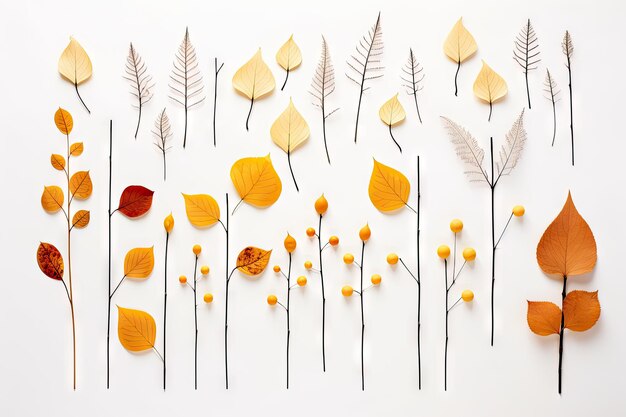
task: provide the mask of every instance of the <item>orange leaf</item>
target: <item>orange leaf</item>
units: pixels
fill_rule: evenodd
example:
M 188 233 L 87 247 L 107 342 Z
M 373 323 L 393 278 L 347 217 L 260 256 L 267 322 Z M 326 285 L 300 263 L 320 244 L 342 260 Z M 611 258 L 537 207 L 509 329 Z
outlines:
M 185 203 L 186 214 L 189 220 L 194 226 L 201 227 L 208 227 L 217 223 L 220 219 L 220 208 L 214 198 L 206 194 L 200 194 L 190 195 L 182 193 Z
M 542 270 L 548 274 L 557 274 L 561 276 L 572 276 L 591 272 L 596 263 L 597 257 L 596 243 L 591 229 L 575 207 L 571 197 L 571 193 L 568 193 L 567 201 L 559 214 L 545 231 L 537 247 L 537 261 Z
M 64 202 L 64 196 L 63 192 L 60 187 L 56 186 L 44 186 L 44 190 L 41 197 L 41 204 L 44 210 L 50 213 L 54 213 L 62 209 L 62 206 Z
M 408 200 L 410 193 L 410 184 L 407 178 L 400 172 L 375 160 L 369 184 L 368 193 L 371 201 L 376 208 L 383 212 L 389 212 L 397 210 L 407 205 Z
M 37 252 L 37 259 L 38 265 L 43 273 L 50 278 L 57 280 L 62 280 L 64 272 L 64 265 L 63 258 L 58 249 L 54 245 L 43 242 L 39 246 Z
M 145 279 L 152 273 L 154 266 L 154 254 L 153 247 L 147 248 L 135 248 L 131 250 L 126 254 L 124 264 L 124 275 L 129 278 L 136 278 Z
M 555 304 L 551 302 L 540 302 L 528 301 L 527 321 L 531 331 L 541 336 L 546 336 L 560 333 L 561 313 L 561 309 Z
M 72 222 L 72 227 L 74 227 L 80 229 L 84 228 L 89 224 L 90 218 L 90 212 L 87 210 L 79 210 L 74 214 Z
M 600 316 L 601 309 L 598 297 L 598 291 L 592 292 L 576 290 L 568 293 L 563 303 L 563 312 L 565 320 L 565 327 L 571 330 L 580 332 L 588 330 L 595 325 Z
M 272 250 L 267 251 L 259 248 L 249 246 L 243 249 L 239 254 L 237 258 L 236 267 L 242 272 L 247 275 L 254 276 L 261 274 L 267 266 L 269 262 Z
M 154 318 L 149 314 L 143 311 L 123 308 L 118 306 L 118 336 L 121 343 L 124 348 L 130 351 L 137 352 L 143 351 L 154 348 L 156 336 L 156 326 Z
M 77 171 L 70 179 L 70 189 L 72 196 L 78 199 L 85 199 L 89 198 L 93 190 L 92 182 L 88 171 Z
M 73 156 L 79 156 L 83 153 L 84 147 L 82 142 L 76 142 L 78 143 L 73 143 L 70 147 L 70 155 Z
M 68 136 L 71 132 L 73 127 L 73 118 L 69 112 L 59 107 L 59 109 L 55 112 L 54 119 L 56 125 L 60 132 Z
M 64 157 L 58 154 L 52 154 L 51 157 L 51 164 L 56 170 L 63 171 L 66 165 Z

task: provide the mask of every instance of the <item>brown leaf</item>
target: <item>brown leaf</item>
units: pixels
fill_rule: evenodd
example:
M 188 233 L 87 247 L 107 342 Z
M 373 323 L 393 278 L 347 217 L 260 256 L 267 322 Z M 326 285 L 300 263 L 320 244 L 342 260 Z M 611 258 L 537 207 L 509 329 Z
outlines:
M 72 227 L 74 227 L 80 229 L 84 228 L 89 224 L 90 218 L 90 212 L 87 210 L 79 210 L 74 214 L 72 222 Z
M 528 301 L 527 321 L 531 331 L 541 336 L 546 336 L 560 333 L 561 313 L 561 309 L 555 304 L 551 302 L 540 302 Z
M 598 291 L 592 292 L 576 290 L 568 293 L 563 303 L 563 312 L 565 320 L 565 327 L 571 330 L 580 332 L 588 330 L 595 325 L 600 316 L 601 309 L 598 297 Z
M 249 246 L 243 249 L 239 254 L 237 258 L 236 267 L 242 272 L 247 275 L 254 276 L 261 274 L 267 266 L 269 262 L 272 250 L 267 251 L 259 248 Z
M 597 259 L 597 249 L 593 233 L 587 223 L 579 213 L 574 205 L 569 192 L 567 201 L 559 214 L 545 231 L 537 247 L 537 261 L 542 270 L 548 274 L 557 274 L 561 276 L 572 276 L 587 273 L 593 270 Z
M 131 185 L 124 190 L 120 198 L 118 209 L 121 213 L 130 218 L 136 218 L 142 216 L 150 210 L 152 202 L 154 191 L 148 189 L 142 186 L 135 185 Z
M 58 249 L 52 244 L 41 242 L 37 251 L 37 260 L 39 267 L 44 274 L 50 278 L 57 280 L 63 280 L 64 266 L 63 258 Z

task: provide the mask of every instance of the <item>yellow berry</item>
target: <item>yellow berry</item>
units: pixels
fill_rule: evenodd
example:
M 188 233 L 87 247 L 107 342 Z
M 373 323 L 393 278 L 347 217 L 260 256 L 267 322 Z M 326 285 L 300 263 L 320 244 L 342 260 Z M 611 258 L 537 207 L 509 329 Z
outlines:
M 291 235 L 287 234 L 287 236 L 284 241 L 284 246 L 286 250 L 290 253 L 294 252 L 296 248 L 296 241 Z
M 524 215 L 525 214 L 525 210 L 524 206 L 520 205 L 516 205 L 513 209 L 513 213 L 516 217 L 520 217 Z
M 462 298 L 464 302 L 471 302 L 474 298 L 474 294 L 471 290 L 467 289 L 463 291 L 461 297 Z
M 343 286 L 341 290 L 342 295 L 346 297 L 350 297 L 352 295 L 354 290 L 353 289 L 351 286 Z
M 306 229 L 306 232 L 307 236 L 311 237 L 315 236 L 316 233 L 314 228 L 310 227 Z
M 197 245 L 194 245 L 192 249 L 194 254 L 197 256 L 200 254 L 202 249 L 200 245 L 196 244 Z
M 397 264 L 399 259 L 398 255 L 394 253 L 389 253 L 391 254 L 388 254 L 386 259 L 388 264 L 393 265 Z
M 203 298 L 205 303 L 212 303 L 214 297 L 213 296 L 211 293 L 205 293 Z
M 307 283 L 307 278 L 305 276 L 301 276 L 297 278 L 297 284 L 302 287 L 306 285 Z
M 474 261 L 476 257 L 476 252 L 474 248 L 468 247 L 463 250 L 463 257 L 466 261 L 471 262 L 469 261 Z
M 450 228 L 453 233 L 458 233 L 462 231 L 463 227 L 463 222 L 459 219 L 453 219 L 450 223 Z
M 304 264 L 305 269 L 309 270 L 311 269 L 313 265 L 311 261 L 305 261 Z
M 445 245 L 440 245 L 437 249 L 437 254 L 440 258 L 445 259 L 450 255 L 450 250 L 449 246 Z
M 360 239 L 364 242 L 366 242 L 371 236 L 371 232 L 370 228 L 368 224 L 365 225 L 365 226 L 360 229 L 359 234 Z
M 273 268 L 273 270 L 276 274 L 277 273 L 281 272 L 281 269 L 279 265 L 275 265 Z
M 374 285 L 378 285 L 381 283 L 382 279 L 380 275 L 379 274 L 375 274 L 371 276 L 371 283 Z
M 173 230 L 174 224 L 174 219 L 171 213 L 164 219 L 164 227 L 167 233 L 169 233 Z
M 182 274 L 179 278 L 179 282 L 182 284 L 186 284 L 187 282 L 187 277 L 183 275 Z
M 268 295 L 267 299 L 267 303 L 272 306 L 277 304 L 278 300 L 276 296 L 272 294 L 273 295 Z
M 331 246 L 335 246 L 339 244 L 339 239 L 338 237 L 333 235 L 334 236 L 330 236 L 329 241 L 328 241 Z
M 200 270 L 202 275 L 208 275 L 210 271 L 210 270 L 209 266 L 205 265 L 203 265 Z
M 343 260 L 345 264 L 350 264 L 354 262 L 354 257 L 352 254 L 348 253 L 343 256 Z
M 324 196 L 323 193 L 315 202 L 315 208 L 316 212 L 320 215 L 322 215 L 327 211 L 328 207 L 328 202 Z

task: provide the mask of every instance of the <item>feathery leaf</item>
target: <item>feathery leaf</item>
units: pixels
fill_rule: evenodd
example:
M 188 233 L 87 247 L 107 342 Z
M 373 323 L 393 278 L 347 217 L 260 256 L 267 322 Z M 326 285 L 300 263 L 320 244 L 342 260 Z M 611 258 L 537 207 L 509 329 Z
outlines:
M 403 87 L 405 87 L 408 95 L 413 95 L 419 121 L 422 122 L 417 99 L 417 92 L 423 88 L 420 84 L 423 80 L 425 76 L 423 73 L 423 69 L 413 53 L 411 48 L 406 65 L 402 69 L 403 73 L 401 76 L 403 83 Z
M 125 69 L 126 76 L 122 77 L 129 81 L 131 87 L 130 94 L 137 99 L 137 105 L 133 105 L 139 110 L 137 125 L 135 135 L 135 140 L 137 137 L 140 125 L 143 105 L 149 102 L 153 96 L 153 90 L 154 84 L 152 80 L 152 76 L 147 72 L 147 66 L 139 54 L 138 54 L 131 41 Z
M 553 131 L 552 146 L 554 146 L 555 139 L 556 135 L 556 102 L 561 99 L 557 96 L 560 92 L 554 79 L 548 69 L 546 69 L 546 77 L 544 83 L 544 90 L 546 99 L 550 100 L 553 110 Z
M 309 92 L 313 98 L 313 105 L 319 108 L 322 114 L 322 123 L 324 143 L 328 162 L 330 165 L 330 159 L 327 145 L 326 134 L 326 119 L 339 109 L 337 108 L 328 112 L 326 111 L 326 99 L 335 91 L 335 77 L 334 68 L 331 59 L 327 42 L 322 35 L 322 51 L 311 85 Z
M 511 171 L 515 168 L 521 156 L 527 137 L 523 122 L 524 110 L 522 111 L 505 137 L 505 143 L 503 144 L 499 153 L 500 158 L 500 162 L 496 164 L 497 175 L 493 185 L 495 186 L 502 175 L 509 175 Z
M 466 165 L 468 169 L 464 172 L 472 182 L 480 182 L 484 181 L 490 183 L 488 179 L 487 174 L 482 165 L 485 153 L 476 140 L 466 129 L 447 118 L 442 116 L 443 120 L 451 141 L 455 147 L 455 151 L 460 158 Z
M 159 114 L 156 119 L 154 124 L 154 128 L 152 131 L 155 137 L 155 141 L 154 144 L 157 148 L 163 155 L 163 168 L 164 180 L 166 180 L 166 152 L 172 148 L 168 143 L 171 137 L 171 126 L 169 118 L 166 113 L 165 107 Z
M 574 49 L 572 40 L 568 30 L 566 30 L 562 44 L 562 50 L 566 58 L 566 67 L 568 70 L 569 83 L 568 84 L 569 93 L 570 113 L 570 122 L 571 144 L 571 156 L 572 166 L 574 166 L 575 157 L 574 156 L 574 140 L 573 117 L 573 100 L 572 83 L 571 64 L 571 60 L 573 53 Z
M 527 22 L 516 37 L 514 43 L 513 58 L 522 69 L 525 76 L 529 110 L 531 107 L 530 95 L 528 81 L 528 72 L 537 68 L 537 64 L 540 62 L 541 58 L 539 57 L 540 51 L 538 50 L 539 46 L 537 37 L 529 18 Z

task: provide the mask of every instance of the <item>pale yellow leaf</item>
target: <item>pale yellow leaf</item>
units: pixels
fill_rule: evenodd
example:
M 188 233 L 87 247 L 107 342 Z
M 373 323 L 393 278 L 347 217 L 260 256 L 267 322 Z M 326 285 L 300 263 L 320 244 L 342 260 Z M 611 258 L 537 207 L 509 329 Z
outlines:
M 379 116 L 382 122 L 389 126 L 393 126 L 401 122 L 405 119 L 406 115 L 405 111 L 403 107 L 398 99 L 398 93 L 382 105 L 379 111 Z
M 482 67 L 474 83 L 473 88 L 474 94 L 479 98 L 486 102 L 491 104 L 504 97 L 507 93 L 507 85 L 504 79 L 491 68 L 483 61 Z
M 84 228 L 89 224 L 90 218 L 90 212 L 87 210 L 79 210 L 74 214 L 72 222 L 72 227 L 74 227 L 80 229 Z
M 41 204 L 44 210 L 50 213 L 54 213 L 62 209 L 64 201 L 64 194 L 61 188 L 57 186 L 44 186 L 44 190 L 41 197 Z
M 456 23 L 444 42 L 444 52 L 450 59 L 457 63 L 463 62 L 477 51 L 477 45 L 475 39 L 462 23 L 462 17 Z
M 153 270 L 154 266 L 154 251 L 153 247 L 149 247 L 145 248 L 134 248 L 127 252 L 124 262 L 124 276 L 130 278 L 144 279 L 149 277 Z
M 301 64 L 302 60 L 301 52 L 298 46 L 293 39 L 293 35 L 291 35 L 289 39 L 281 47 L 278 51 L 276 55 L 276 59 L 278 64 L 285 70 L 290 71 L 296 68 Z
M 56 169 L 60 171 L 64 170 L 66 164 L 65 159 L 62 155 L 55 154 L 51 154 L 51 165 Z
M 143 351 L 154 348 L 156 337 L 156 324 L 154 318 L 149 314 L 143 311 L 123 308 L 118 306 L 118 336 L 121 343 L 124 348 L 130 351 L 137 352 Z
M 299 146 L 307 140 L 310 134 L 309 126 L 300 113 L 298 112 L 290 98 L 289 105 L 281 114 L 272 125 L 270 130 L 270 134 L 275 144 L 288 153 L 292 152 Z
M 370 180 L 368 191 L 370 199 L 374 206 L 379 210 L 383 212 L 389 212 L 397 210 L 407 205 L 410 193 L 410 183 L 406 177 L 400 172 L 375 160 L 374 165 Z
M 201 227 L 208 227 L 213 225 L 219 221 L 220 217 L 220 210 L 218 205 L 214 198 L 209 195 L 205 194 L 188 195 L 183 193 L 185 203 L 186 213 L 189 220 L 194 226 Z
M 78 143 L 73 143 L 70 147 L 70 155 L 73 156 L 80 156 L 83 152 L 84 149 L 83 144 L 82 142 L 76 142 Z
M 275 81 L 270 69 L 265 63 L 262 58 L 260 47 L 256 54 L 235 73 L 232 80 L 233 87 L 240 93 L 253 101 L 271 92 L 275 87 Z
M 69 81 L 76 85 L 78 85 L 90 78 L 92 74 L 92 64 L 89 57 L 83 48 L 74 38 L 70 37 L 70 41 L 60 57 L 58 63 L 58 71 Z
M 270 206 L 276 202 L 280 196 L 282 189 L 282 183 L 272 164 L 269 154 L 264 157 L 253 157 L 243 158 L 235 162 L 230 170 L 231 179 L 242 201 L 258 207 L 266 207 Z
M 92 182 L 88 171 L 77 171 L 70 179 L 70 190 L 72 194 L 72 197 L 79 199 L 87 199 L 91 194 L 93 190 Z

